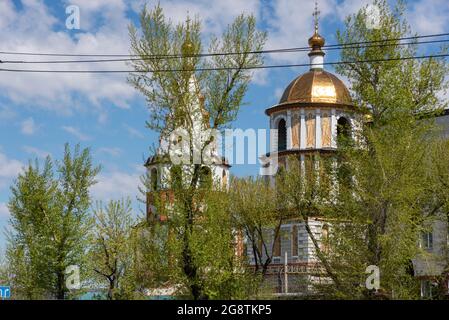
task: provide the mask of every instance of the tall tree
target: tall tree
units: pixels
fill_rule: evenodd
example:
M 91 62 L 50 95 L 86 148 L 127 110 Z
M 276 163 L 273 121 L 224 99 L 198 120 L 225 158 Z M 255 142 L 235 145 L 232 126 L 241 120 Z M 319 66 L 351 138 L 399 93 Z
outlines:
M 182 271 L 188 283 L 189 290 L 194 299 L 207 298 L 204 282 L 201 278 L 198 263 L 194 258 L 193 240 L 196 220 L 202 214 L 196 202 L 201 193 L 199 188 L 206 151 L 213 141 L 211 137 L 204 139 L 195 139 L 194 119 L 199 116 L 194 112 L 200 111 L 208 128 L 222 130 L 234 120 L 242 103 L 251 78 L 251 72 L 247 67 L 260 66 L 263 62 L 260 54 L 251 52 L 260 51 L 265 43 L 266 34 L 257 30 L 255 17 L 240 15 L 226 29 L 221 38 L 212 37 L 208 51 L 212 53 L 238 53 L 225 55 L 212 55 L 205 59 L 199 56 L 202 51 L 201 25 L 198 18 L 175 25 L 165 17 L 159 4 L 152 10 L 143 9 L 140 16 L 140 35 L 135 26 L 130 26 L 131 50 L 142 59 L 131 62 L 135 71 L 129 78 L 130 83 L 146 97 L 151 113 L 147 126 L 158 132 L 166 139 L 177 129 L 182 127 L 187 133 L 189 139 L 185 152 L 190 166 L 183 166 L 185 183 L 175 191 L 174 199 L 182 199 L 177 208 L 181 219 L 176 220 L 181 226 L 182 247 L 181 251 Z M 191 110 L 192 103 L 199 98 L 201 110 Z M 195 89 L 192 93 L 192 82 Z
M 254 271 L 256 275 L 265 276 L 273 259 L 274 249 L 276 242 L 280 240 L 281 232 L 281 226 L 289 216 L 281 197 L 265 177 L 259 177 L 254 179 L 250 178 L 232 178 L 229 194 L 230 198 L 230 213 L 233 217 L 235 227 L 243 233 L 254 258 Z M 275 180 L 279 181 L 279 177 Z
M 95 223 L 92 238 L 93 242 L 90 251 L 90 259 L 93 270 L 99 283 L 106 283 L 108 288 L 108 299 L 112 300 L 117 299 L 132 298 L 132 293 L 126 291 L 127 288 L 122 284 L 122 280 L 130 270 L 133 262 L 132 239 L 132 228 L 135 222 L 131 215 L 131 201 L 129 199 L 118 201 L 110 201 L 105 207 L 99 202 L 94 210 Z
M 8 235 L 8 260 L 11 267 L 16 265 L 21 267 L 12 270 L 13 287 L 17 284 L 18 292 L 23 291 L 24 296 L 31 298 L 52 297 L 59 299 L 65 299 L 69 290 L 66 285 L 68 267 L 72 265 L 78 266 L 81 272 L 85 271 L 85 256 L 88 240 L 86 236 L 89 232 L 91 221 L 88 211 L 91 199 L 89 192 L 90 187 L 95 183 L 95 177 L 100 169 L 93 166 L 89 149 L 81 150 L 79 144 L 73 150 L 66 144 L 63 159 L 55 164 L 48 156 L 41 170 L 37 160 L 29 165 L 18 177 L 11 189 L 12 194 L 8 204 L 11 215 L 10 222 L 12 230 Z
M 329 265 L 345 287 L 335 294 L 349 297 L 357 292 L 361 296 L 372 297 L 372 293 L 363 288 L 364 272 L 368 264 L 380 267 L 382 288 L 388 297 L 403 298 L 414 298 L 418 294 L 411 261 L 419 252 L 417 242 L 430 217 L 427 213 L 433 211 L 432 183 L 428 175 L 429 170 L 427 158 L 429 142 L 434 125 L 430 116 L 438 113 L 446 104 L 440 93 L 447 89 L 445 78 L 448 68 L 446 61 L 442 59 L 431 59 L 423 60 L 409 59 L 419 53 L 416 41 L 405 44 L 398 40 L 389 40 L 411 36 L 410 29 L 404 17 L 404 5 L 401 0 L 391 9 L 385 0 L 376 0 L 372 3 L 380 12 L 378 27 L 372 29 L 367 22 L 367 12 L 366 7 L 346 19 L 345 29 L 337 34 L 340 43 L 375 42 L 375 46 L 345 46 L 340 53 L 343 61 L 369 61 L 373 62 L 338 65 L 335 69 L 341 74 L 349 78 L 355 103 L 360 113 L 368 113 L 370 120 L 352 132 L 353 142 L 340 144 L 337 157 L 338 195 L 333 201 L 328 202 L 327 216 L 341 223 L 333 223 L 330 241 L 333 247 L 328 256 Z M 393 59 L 386 62 L 375 62 L 383 59 Z
M 374 0 L 371 5 L 379 11 L 377 25 L 373 27 L 368 21 L 369 10 L 365 6 L 355 14 L 348 16 L 345 21 L 345 29 L 337 31 L 337 38 L 340 44 L 357 43 L 368 43 L 368 45 L 352 46 L 344 46 L 341 52 L 341 61 L 371 61 L 366 63 L 342 64 L 336 66 L 337 73 L 349 78 L 355 104 L 362 111 L 369 112 L 372 116 L 372 120 L 375 126 L 380 126 L 391 117 L 395 118 L 402 111 L 417 114 L 421 113 L 438 112 L 447 105 L 443 95 L 439 94 L 447 90 L 448 82 L 444 80 L 449 68 L 444 58 L 421 59 L 409 59 L 414 56 L 418 56 L 424 53 L 420 48 L 417 39 L 401 40 L 401 38 L 414 36 L 405 16 L 406 3 L 400 0 L 392 7 L 384 0 Z M 444 47 L 431 53 L 437 54 L 446 52 L 448 48 Z M 391 59 L 391 61 L 378 62 L 384 59 Z

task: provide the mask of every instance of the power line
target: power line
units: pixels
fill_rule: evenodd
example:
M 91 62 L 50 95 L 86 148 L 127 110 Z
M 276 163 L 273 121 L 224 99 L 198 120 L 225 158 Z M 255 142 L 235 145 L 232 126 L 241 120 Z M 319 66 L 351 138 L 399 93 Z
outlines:
M 267 65 L 247 67 L 224 67 L 208 68 L 186 69 L 168 69 L 140 71 L 132 70 L 61 70 L 15 69 L 0 68 L 0 71 L 7 72 L 34 73 L 76 73 L 80 74 L 84 73 L 86 74 L 90 73 L 94 74 L 101 73 L 152 73 L 175 72 L 184 72 L 207 71 L 245 70 L 263 69 L 280 68 L 305 67 L 311 67 L 318 64 L 295 64 L 273 65 Z M 357 64 L 362 63 L 370 63 L 394 61 L 427 59 L 438 58 L 444 58 L 449 57 L 449 54 L 436 54 L 434 55 L 429 55 L 382 59 L 351 61 L 323 62 L 323 65 Z
M 37 61 L 15 60 L 0 60 L 0 63 L 17 64 L 57 64 L 80 63 L 101 63 L 138 61 L 152 60 L 161 59 L 169 59 L 169 57 L 145 57 L 141 58 L 131 58 L 109 59 L 80 60 L 47 60 Z M 414 44 L 420 45 L 423 44 L 427 44 L 444 43 L 449 42 L 449 39 L 445 39 L 441 40 L 434 40 L 415 42 L 408 42 L 396 44 L 369 44 L 358 46 L 349 46 L 331 47 L 326 50 L 339 50 L 349 48 L 366 48 L 377 47 L 400 46 Z M 292 51 L 281 51 L 284 52 L 295 52 L 306 51 L 306 50 L 299 50 L 293 51 L 293 49 L 288 49 Z M 307 47 L 307 51 L 311 49 Z M 182 56 L 178 56 L 180 57 L 175 58 L 182 58 Z
M 130 54 L 78 54 L 56 53 L 42 53 L 22 52 L 0 51 L 0 54 L 9 55 L 41 56 L 66 57 L 126 57 L 149 58 L 161 59 L 164 58 L 177 58 L 184 57 L 180 54 L 146 55 Z M 287 48 L 266 50 L 248 51 L 245 52 L 203 53 L 185 56 L 186 57 L 198 57 L 221 56 L 231 55 L 252 54 L 284 53 L 302 51 L 310 50 L 310 47 L 296 47 L 292 48 Z M 344 47 L 367 44 L 378 43 L 383 43 L 395 41 L 412 40 L 426 38 L 448 36 L 449 33 L 441 33 L 437 34 L 433 34 L 386 39 L 370 41 L 356 42 L 341 44 L 326 45 L 321 48 L 326 49 L 330 49 L 336 47 Z

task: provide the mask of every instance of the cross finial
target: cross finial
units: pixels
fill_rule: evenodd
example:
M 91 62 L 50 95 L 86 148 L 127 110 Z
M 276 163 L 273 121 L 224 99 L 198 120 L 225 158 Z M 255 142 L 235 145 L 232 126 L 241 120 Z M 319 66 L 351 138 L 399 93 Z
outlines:
M 190 23 L 191 21 L 189 11 L 187 11 L 187 21 L 186 19 L 187 26 L 188 31 L 190 27 Z
M 319 1 L 315 0 L 315 7 L 313 15 L 314 17 L 314 21 L 315 31 L 316 35 L 318 33 L 318 29 L 319 15 L 321 13 L 318 9 L 318 2 Z

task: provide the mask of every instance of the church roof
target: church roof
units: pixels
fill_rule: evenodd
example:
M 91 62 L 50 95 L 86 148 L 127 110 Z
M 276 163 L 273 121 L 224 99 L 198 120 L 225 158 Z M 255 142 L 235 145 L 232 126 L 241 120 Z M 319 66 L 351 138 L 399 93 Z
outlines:
M 312 70 L 301 75 L 292 81 L 285 90 L 278 104 L 291 103 L 327 103 L 352 105 L 352 101 L 348 90 L 343 82 L 336 76 L 329 72 L 322 70 Z

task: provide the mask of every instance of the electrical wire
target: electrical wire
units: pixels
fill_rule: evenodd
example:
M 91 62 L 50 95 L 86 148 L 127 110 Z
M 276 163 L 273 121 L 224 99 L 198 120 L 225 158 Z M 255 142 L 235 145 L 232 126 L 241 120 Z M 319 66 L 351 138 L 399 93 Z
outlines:
M 130 54 L 78 54 L 56 53 L 42 53 L 22 52 L 0 51 L 0 54 L 7 55 L 43 56 L 64 57 L 126 57 L 149 58 L 179 58 L 184 56 L 180 54 L 148 55 Z M 310 50 L 310 47 L 298 47 L 296 48 L 289 48 L 265 50 L 249 51 L 244 52 L 204 53 L 186 56 L 183 57 L 198 57 L 221 56 L 231 55 L 254 54 L 284 53 Z M 427 35 L 403 37 L 369 41 L 347 43 L 343 44 L 338 44 L 326 45 L 321 48 L 325 49 L 330 49 L 336 47 L 344 47 L 367 44 L 392 42 L 393 41 L 399 41 L 426 38 L 448 36 L 449 33 L 440 33 L 438 34 L 429 34 Z
M 89 63 L 101 63 L 122 62 L 139 61 L 154 60 L 176 58 L 183 58 L 183 56 L 175 57 L 159 57 L 154 56 L 154 57 L 131 58 L 109 59 L 102 59 L 80 60 L 47 60 L 37 61 L 15 60 L 0 60 L 0 63 L 15 64 L 54 64 Z M 418 45 L 423 44 L 427 44 L 444 43 L 449 42 L 449 39 L 445 39 L 441 40 L 435 40 L 415 42 L 408 42 L 396 44 L 368 44 L 360 46 L 351 46 L 331 47 L 326 50 L 340 50 L 350 48 L 365 48 L 378 47 L 399 46 L 410 45 L 414 44 Z M 310 51 L 310 47 L 306 50 L 290 51 L 291 52 Z M 184 58 L 188 58 L 193 56 L 184 56 Z
M 249 70 L 262 69 L 281 68 L 304 67 L 312 67 L 318 64 L 306 63 L 308 64 L 295 64 L 273 65 L 252 66 L 246 67 L 225 67 L 207 68 L 185 69 L 172 69 L 150 70 L 145 70 L 141 71 L 135 70 L 64 70 L 24 69 L 14 69 L 0 68 L 0 72 L 40 73 L 79 73 L 77 74 L 86 73 L 128 73 L 135 74 L 144 73 L 153 73 L 176 72 L 190 72 L 213 71 L 240 70 Z M 416 56 L 395 58 L 352 61 L 323 62 L 323 65 L 357 64 L 362 63 L 371 63 L 406 60 L 414 60 L 438 58 L 444 58 L 449 57 L 449 54 L 436 54 L 432 55 Z

